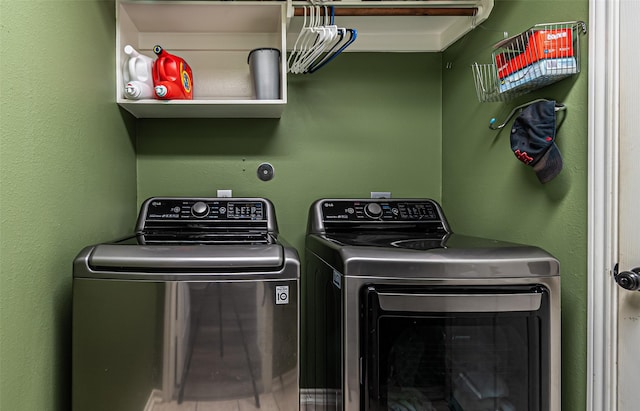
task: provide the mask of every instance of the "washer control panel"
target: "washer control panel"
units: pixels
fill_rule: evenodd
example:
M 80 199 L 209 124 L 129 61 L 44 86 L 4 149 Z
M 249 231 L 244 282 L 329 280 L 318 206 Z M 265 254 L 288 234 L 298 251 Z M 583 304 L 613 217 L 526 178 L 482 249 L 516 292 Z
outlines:
M 436 203 L 430 200 L 402 200 L 374 199 L 368 200 L 365 199 L 361 200 L 324 200 L 321 204 L 322 220 L 326 222 L 334 222 L 343 221 L 347 222 L 366 221 L 400 222 L 435 221 L 441 221 L 443 218 Z
M 225 199 L 211 198 L 207 199 L 185 198 L 155 198 L 146 201 L 142 209 L 141 219 L 146 221 L 151 220 L 228 220 L 236 221 L 240 220 L 255 221 L 265 220 L 267 217 L 267 211 L 268 207 L 266 201 L 258 199 L 252 199 L 248 200 L 240 199 Z

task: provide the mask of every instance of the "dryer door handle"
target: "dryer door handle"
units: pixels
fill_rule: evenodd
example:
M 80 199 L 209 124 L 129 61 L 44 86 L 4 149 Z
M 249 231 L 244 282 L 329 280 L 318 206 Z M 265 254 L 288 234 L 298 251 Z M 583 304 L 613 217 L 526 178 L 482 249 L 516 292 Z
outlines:
M 487 294 L 420 294 L 398 293 L 378 293 L 379 303 L 382 310 L 389 311 L 430 312 L 493 312 L 536 311 L 541 308 L 542 293 L 521 293 L 505 294 L 501 293 Z

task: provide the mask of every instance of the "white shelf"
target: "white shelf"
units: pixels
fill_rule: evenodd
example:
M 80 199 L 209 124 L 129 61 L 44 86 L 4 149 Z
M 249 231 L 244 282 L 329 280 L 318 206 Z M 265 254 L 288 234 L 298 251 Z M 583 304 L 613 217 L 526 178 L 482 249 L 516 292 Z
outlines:
M 286 57 L 287 46 L 292 47 L 302 26 L 303 17 L 294 17 L 294 8 L 309 3 L 296 1 L 180 1 L 116 0 L 116 102 L 138 118 L 240 117 L 280 118 L 287 102 L 287 80 Z M 441 52 L 487 18 L 493 7 L 494 0 L 448 0 L 366 1 L 348 0 L 323 2 L 343 11 L 351 7 L 377 10 L 411 8 L 426 8 L 446 11 L 432 15 L 407 16 L 391 15 L 370 15 L 336 16 L 336 25 L 358 29 L 358 39 L 345 51 L 408 52 Z M 192 69 L 194 100 L 129 100 L 124 98 L 122 73 L 123 49 L 128 44 L 144 54 L 154 58 L 153 47 L 159 45 L 169 52 L 185 59 Z M 280 66 L 280 100 L 255 100 L 247 59 L 250 51 L 261 46 L 282 50 Z M 475 15 L 446 15 L 448 10 L 472 9 Z
M 116 4 L 116 100 L 118 104 L 138 118 L 243 117 L 280 118 L 286 104 L 287 89 L 286 78 L 286 52 L 281 55 L 280 100 L 255 100 L 253 90 L 247 58 L 253 48 L 268 47 L 286 51 L 286 2 L 244 1 L 240 2 L 218 1 L 130 1 L 118 0 Z M 156 43 L 169 52 L 185 59 L 193 70 L 193 100 L 131 100 L 124 98 L 122 73 L 123 49 L 128 43 L 143 54 L 154 57 L 152 50 Z
M 286 103 L 282 100 L 257 100 L 253 99 L 245 100 L 210 100 L 206 99 L 161 101 L 157 100 L 128 100 L 124 99 L 118 104 L 138 118 L 265 118 L 280 118 Z

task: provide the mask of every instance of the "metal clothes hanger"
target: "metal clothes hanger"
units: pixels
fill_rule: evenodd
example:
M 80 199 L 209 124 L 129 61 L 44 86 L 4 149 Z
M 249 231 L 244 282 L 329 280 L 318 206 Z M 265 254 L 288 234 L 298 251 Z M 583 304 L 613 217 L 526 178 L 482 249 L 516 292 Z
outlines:
M 347 32 L 345 28 L 337 28 L 337 36 L 336 41 L 334 41 L 330 48 L 325 52 L 323 57 L 318 59 L 308 66 L 306 73 L 312 73 L 323 66 L 327 62 L 328 58 L 333 54 L 338 47 L 344 40 Z
M 323 58 L 315 62 L 307 69 L 306 73 L 313 73 L 327 64 L 343 51 L 357 39 L 357 30 L 355 29 L 338 28 L 338 36 L 339 38 L 325 54 Z M 335 15 L 334 6 L 331 6 L 331 25 L 335 25 L 334 21 Z M 346 37 L 346 33 L 349 33 L 349 38 Z
M 356 40 L 357 36 L 357 29 L 343 29 L 350 34 L 349 38 L 339 49 L 334 52 L 329 52 L 319 63 L 312 67 L 308 71 L 309 73 L 313 73 L 327 64 L 335 58 L 351 44 Z
M 489 123 L 489 128 L 493 130 L 497 130 L 501 129 L 506 126 L 506 125 L 516 113 L 522 110 L 528 106 L 535 103 L 545 101 L 551 101 L 553 100 L 543 99 L 539 99 L 533 100 L 516 107 L 512 110 L 504 121 L 504 122 L 497 126 L 493 125 L 496 123 L 496 118 L 492 118 Z M 566 109 L 566 106 L 563 104 L 555 102 L 555 112 L 561 111 Z

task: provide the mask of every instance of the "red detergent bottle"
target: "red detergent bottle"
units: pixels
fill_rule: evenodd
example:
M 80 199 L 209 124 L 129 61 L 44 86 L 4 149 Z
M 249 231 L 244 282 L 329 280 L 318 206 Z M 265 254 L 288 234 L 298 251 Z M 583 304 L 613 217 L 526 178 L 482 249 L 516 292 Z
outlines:
M 193 78 L 191 68 L 183 58 L 171 54 L 166 51 L 160 46 L 156 45 L 153 50 L 157 57 L 153 65 L 153 78 L 155 95 L 159 99 L 167 100 L 172 99 L 193 99 Z

